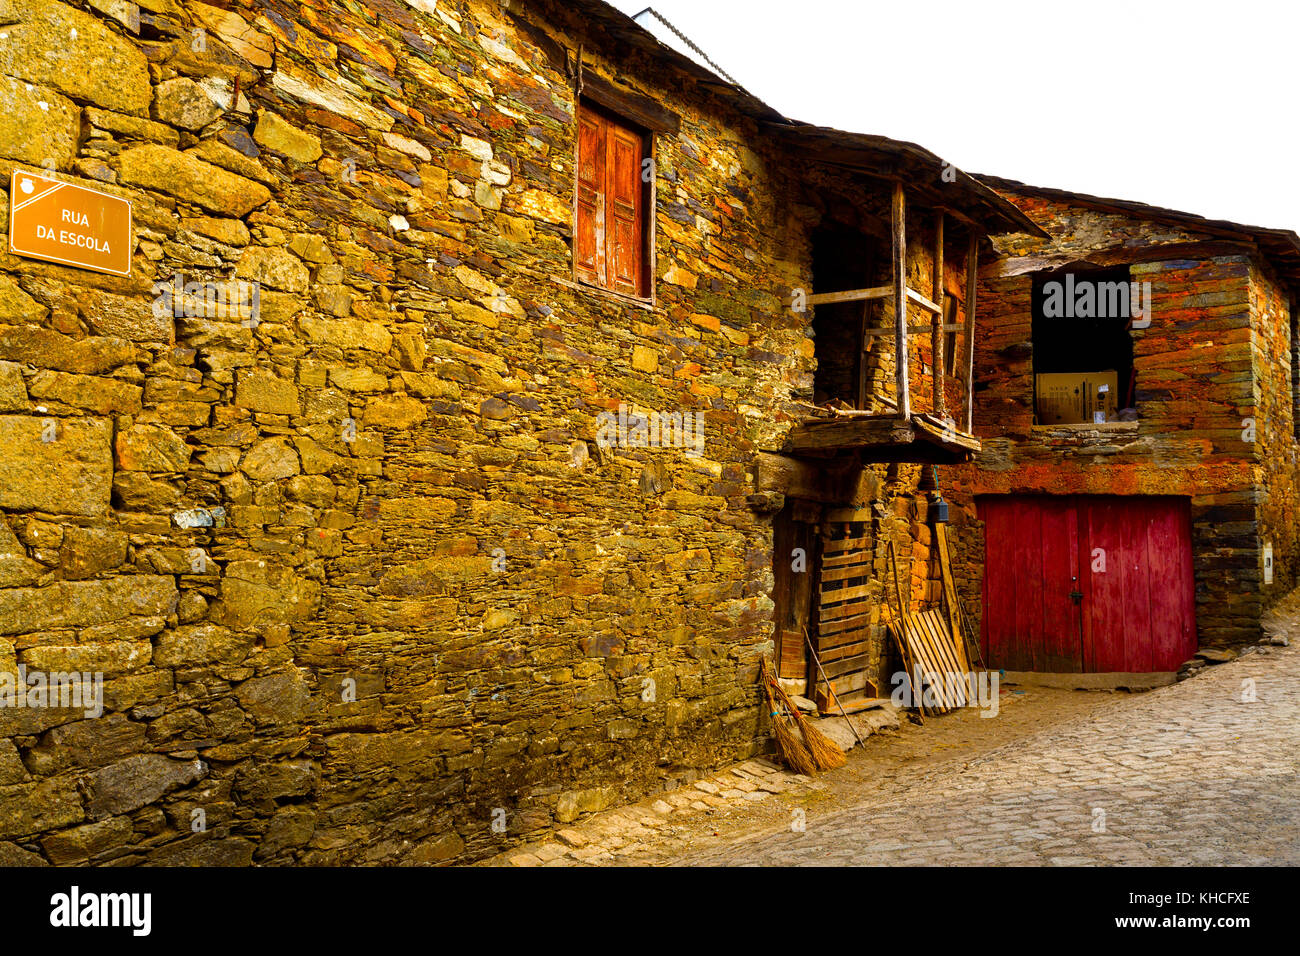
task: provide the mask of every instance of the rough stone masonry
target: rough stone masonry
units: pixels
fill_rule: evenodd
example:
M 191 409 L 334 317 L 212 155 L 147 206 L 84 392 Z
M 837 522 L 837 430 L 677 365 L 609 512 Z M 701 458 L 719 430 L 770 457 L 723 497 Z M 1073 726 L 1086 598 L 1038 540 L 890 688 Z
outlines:
M 813 289 L 813 231 L 834 225 L 888 246 L 889 185 L 793 151 L 721 92 L 591 25 L 585 4 L 544 0 L 0 0 L 0 222 L 8 229 L 14 168 L 90 186 L 133 204 L 131 273 L 124 278 L 15 255 L 0 241 L 0 674 L 102 679 L 102 714 L 36 696 L 0 709 L 0 864 L 447 863 L 478 858 L 756 752 L 766 731 L 754 684 L 758 658 L 774 651 L 774 517 L 786 496 L 758 481 L 756 462 L 773 456 L 822 381 L 843 373 L 842 344 L 789 306 L 792 289 Z M 675 115 L 680 127 L 653 139 L 652 302 L 595 290 L 574 281 L 575 118 L 582 78 L 621 83 Z M 794 523 L 871 538 L 873 600 L 883 600 L 888 541 L 897 543 L 917 598 L 937 598 L 920 464 L 860 466 L 833 496 L 794 502 Z M 930 297 L 964 288 L 962 227 L 949 229 L 943 275 L 933 279 L 932 201 L 907 206 L 906 285 Z M 606 447 L 597 430 L 623 407 L 703 425 L 703 447 Z M 934 360 L 924 335 L 909 353 L 914 393 L 930 395 Z M 891 670 L 878 613 L 872 616 L 868 655 L 877 681 Z M 989 189 L 964 214 L 1009 219 Z M 957 576 L 973 602 L 980 562 L 963 554 Z M 872 383 L 893 381 L 892 355 L 877 351 Z M 968 469 L 957 501 L 982 487 Z M 1283 314 L 1276 296 L 1251 307 Z
M 792 395 L 811 396 L 812 339 L 779 298 L 807 278 L 807 219 L 749 121 L 727 117 L 705 93 L 677 80 L 658 93 L 682 116 L 682 130 L 657 146 L 656 309 L 574 287 L 570 247 L 574 144 L 572 76 L 539 34 L 495 2 L 0 0 L 0 179 L 16 166 L 86 184 L 132 201 L 136 249 L 126 278 L 0 254 L 0 669 L 102 674 L 104 715 L 51 707 L 0 708 L 0 863 L 436 863 L 487 855 L 508 842 L 754 751 L 761 736 L 753 677 L 759 654 L 771 651 L 771 519 L 749 508 L 755 448 L 779 448 Z M 704 451 L 597 448 L 596 418 L 620 406 L 705 415 Z M 654 64 L 605 58 L 587 44 L 586 71 L 655 76 Z M 583 43 L 583 24 L 560 5 L 542 4 L 572 50 Z

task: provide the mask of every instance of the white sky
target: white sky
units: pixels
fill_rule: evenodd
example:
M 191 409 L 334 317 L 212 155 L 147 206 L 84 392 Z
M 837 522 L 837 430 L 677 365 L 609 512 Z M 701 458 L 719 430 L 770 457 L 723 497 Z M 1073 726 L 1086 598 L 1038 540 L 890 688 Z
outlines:
M 1300 231 L 1300 125 L 1292 99 L 1300 53 L 1300 4 L 1292 0 L 1090 0 L 1062 3 L 1009 0 L 913 0 L 903 3 L 845 0 L 613 0 L 613 5 L 631 16 L 651 5 L 753 94 L 792 119 L 915 142 L 967 172 L 994 174 L 1040 186 L 1142 202 L 1238 222 Z

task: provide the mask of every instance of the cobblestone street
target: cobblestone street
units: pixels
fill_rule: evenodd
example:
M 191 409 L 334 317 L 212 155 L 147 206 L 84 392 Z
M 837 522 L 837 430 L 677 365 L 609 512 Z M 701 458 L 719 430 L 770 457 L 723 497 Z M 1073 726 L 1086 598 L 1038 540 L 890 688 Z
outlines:
M 1004 694 L 1002 713 L 989 721 L 966 710 L 870 738 L 866 750 L 854 749 L 847 766 L 809 781 L 754 760 L 712 778 L 649 806 L 596 814 L 534 854 L 506 853 L 515 864 L 678 865 L 1292 865 L 1300 863 L 1300 652 L 1295 647 L 1261 646 L 1228 663 L 1206 669 L 1193 679 L 1145 693 L 1089 693 L 1031 688 Z M 743 792 L 722 789 L 739 779 Z
M 846 806 L 806 811 L 806 831 L 782 830 L 671 861 L 695 865 L 908 864 L 1294 865 L 1300 862 L 1300 746 L 1300 656 L 1293 648 L 1264 648 L 1184 682 L 1135 697 L 1112 695 L 1093 713 L 988 752 L 964 764 L 942 763 Z M 1254 681 L 1255 702 L 1242 702 L 1248 678 Z

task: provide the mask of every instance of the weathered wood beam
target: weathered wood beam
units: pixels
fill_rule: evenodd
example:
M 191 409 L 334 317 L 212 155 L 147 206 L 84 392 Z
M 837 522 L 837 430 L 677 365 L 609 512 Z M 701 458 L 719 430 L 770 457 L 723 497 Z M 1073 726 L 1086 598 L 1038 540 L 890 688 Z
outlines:
M 895 327 L 873 326 L 864 330 L 864 335 L 871 336 L 894 335 L 896 331 Z M 942 332 L 965 332 L 965 323 L 947 323 L 942 326 Z M 932 331 L 932 326 L 927 324 L 915 324 L 908 327 L 908 333 L 919 334 Z
M 979 237 L 977 231 L 970 230 L 967 258 L 965 336 L 967 353 L 966 360 L 966 383 L 965 431 L 973 434 L 973 371 L 975 346 L 974 333 L 974 322 L 976 307 L 976 293 L 978 281 Z
M 829 304 L 880 298 L 892 295 L 894 290 L 892 286 L 883 286 L 864 289 L 848 290 L 837 292 L 815 294 L 808 296 L 806 301 L 810 305 Z
M 896 344 L 896 385 L 898 416 L 904 423 L 911 418 L 908 380 L 906 252 L 905 216 L 906 212 L 903 186 L 900 180 L 894 183 L 891 207 L 892 258 L 895 312 Z
M 941 210 L 936 217 L 936 238 L 932 277 L 932 297 L 937 308 L 932 317 L 933 395 L 933 407 L 937 416 L 946 417 L 946 405 L 944 388 L 945 364 L 943 322 L 944 295 L 944 232 L 945 218 Z
M 675 134 L 679 132 L 681 123 L 679 115 L 665 108 L 655 100 L 624 87 L 617 86 L 594 73 L 584 71 L 582 79 L 582 95 L 605 107 L 614 111 L 653 132 Z
M 941 307 L 929 298 L 909 287 L 907 290 L 907 298 L 929 312 L 937 314 L 941 312 Z

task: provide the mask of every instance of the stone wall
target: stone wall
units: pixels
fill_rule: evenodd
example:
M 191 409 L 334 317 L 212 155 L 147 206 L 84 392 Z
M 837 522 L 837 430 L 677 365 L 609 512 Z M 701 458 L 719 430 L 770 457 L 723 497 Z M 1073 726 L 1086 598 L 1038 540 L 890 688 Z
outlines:
M 1300 511 L 1295 413 L 1296 387 L 1292 364 L 1295 360 L 1290 296 L 1269 268 L 1252 264 L 1250 275 L 1250 307 L 1252 322 L 1252 358 L 1256 395 L 1256 440 L 1259 446 L 1257 481 L 1259 487 L 1258 530 L 1261 562 L 1265 543 L 1272 546 L 1273 562 L 1272 584 L 1264 584 L 1262 565 L 1260 569 L 1260 591 L 1264 605 L 1269 607 L 1300 583 L 1300 526 L 1296 519 Z
M 0 858 L 6 862 L 309 863 L 449 862 L 485 855 L 536 831 L 755 751 L 763 734 L 753 680 L 759 654 L 771 651 L 771 520 L 748 507 L 755 450 L 780 446 L 795 394 L 810 397 L 813 352 L 804 317 L 781 305 L 790 288 L 808 284 L 808 235 L 773 151 L 749 124 L 640 54 L 593 35 L 559 2 L 506 13 L 498 2 L 121 3 L 0 0 L 1 172 L 45 166 L 133 202 L 137 245 L 129 279 L 0 255 L 0 671 L 93 671 L 104 676 L 103 716 L 46 707 L 0 709 Z M 575 286 L 571 266 L 574 76 L 558 50 L 582 46 L 588 73 L 621 77 L 681 115 L 681 133 L 656 137 L 657 282 L 653 309 Z M 705 449 L 597 447 L 596 416 L 620 406 L 704 414 Z M 174 275 L 183 283 L 256 283 L 259 295 L 217 315 L 182 295 L 171 313 L 154 307 Z

